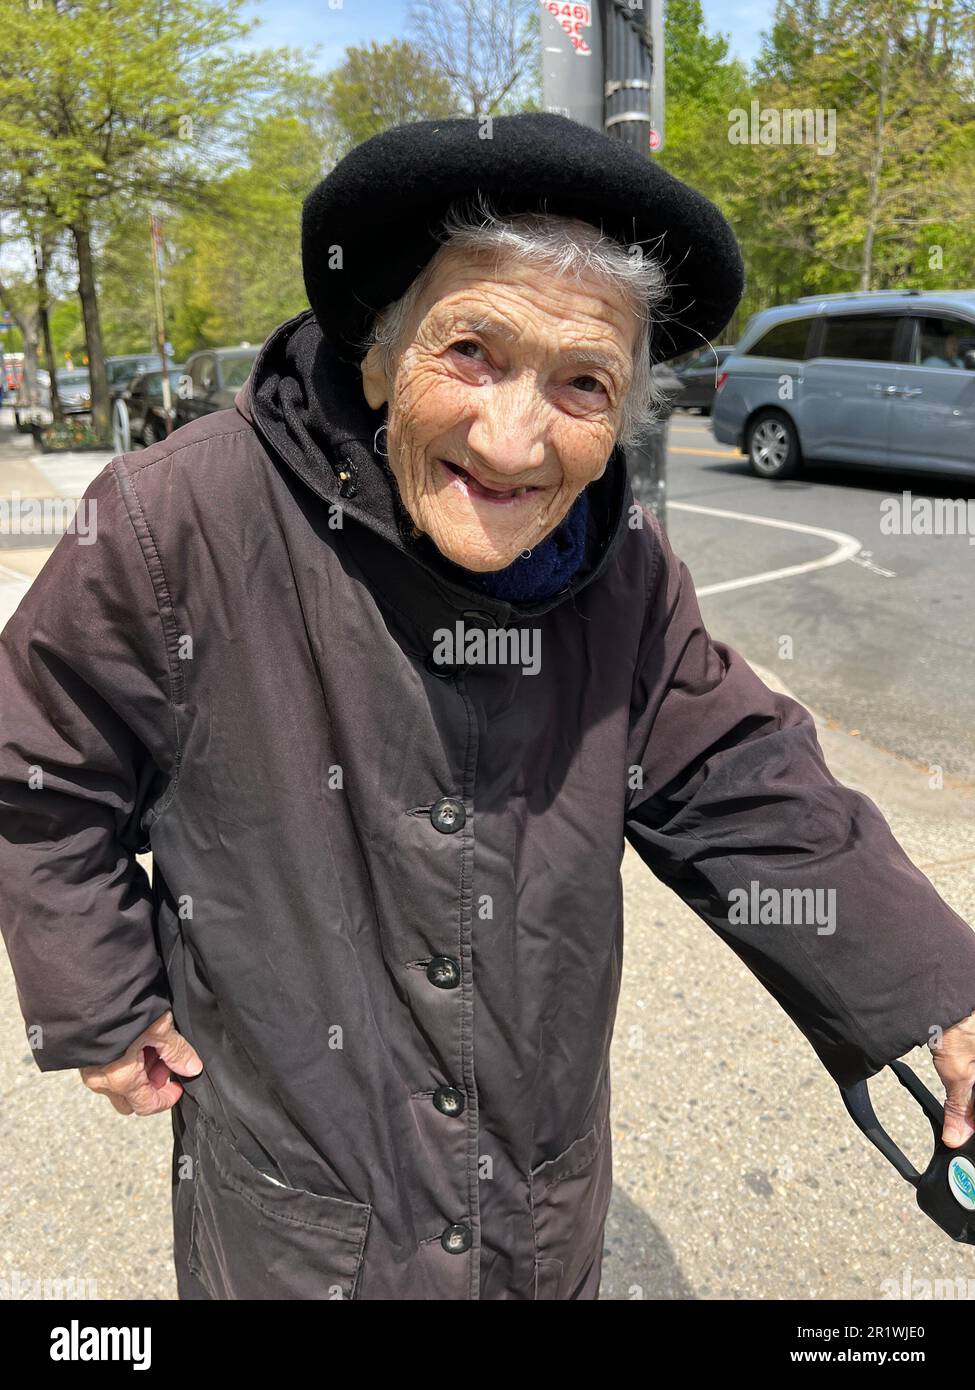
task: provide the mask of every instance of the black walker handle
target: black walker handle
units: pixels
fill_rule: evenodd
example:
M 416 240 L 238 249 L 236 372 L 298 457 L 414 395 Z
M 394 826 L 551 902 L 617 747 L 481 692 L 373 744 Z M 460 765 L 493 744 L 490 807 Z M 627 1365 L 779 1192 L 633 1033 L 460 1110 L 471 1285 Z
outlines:
M 911 1068 L 898 1059 L 888 1064 L 901 1083 L 919 1105 L 931 1124 L 934 1137 L 934 1151 L 925 1173 L 918 1172 L 880 1124 L 870 1099 L 866 1080 L 840 1089 L 844 1105 L 857 1127 L 915 1190 L 919 1208 L 955 1241 L 975 1245 L 975 1135 L 960 1147 L 950 1148 L 943 1143 L 944 1108 Z

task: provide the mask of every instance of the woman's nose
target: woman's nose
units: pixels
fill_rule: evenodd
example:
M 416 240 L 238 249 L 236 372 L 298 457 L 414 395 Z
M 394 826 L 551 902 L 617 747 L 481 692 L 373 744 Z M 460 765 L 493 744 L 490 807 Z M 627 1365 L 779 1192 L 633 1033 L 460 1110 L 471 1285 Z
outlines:
M 541 466 L 545 458 L 545 406 L 534 394 L 499 390 L 496 386 L 484 392 L 468 434 L 468 447 L 497 475 L 520 475 Z

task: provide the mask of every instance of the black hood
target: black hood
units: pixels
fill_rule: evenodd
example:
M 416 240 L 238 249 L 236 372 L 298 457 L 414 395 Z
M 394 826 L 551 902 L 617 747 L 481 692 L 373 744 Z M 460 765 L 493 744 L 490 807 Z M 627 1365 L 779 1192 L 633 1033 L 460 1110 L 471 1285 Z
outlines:
M 371 530 L 437 578 L 457 599 L 505 616 L 512 611 L 529 616 L 542 613 L 593 581 L 605 568 L 625 532 L 628 509 L 632 502 L 624 450 L 615 448 L 603 476 L 588 486 L 589 535 L 585 562 L 568 587 L 552 597 L 533 603 L 514 603 L 492 598 L 464 584 L 456 567 L 438 551 L 428 536 L 413 537 L 413 523 L 403 505 L 387 460 L 375 448 L 376 433 L 386 421 L 386 407 L 374 411 L 366 402 L 359 365 L 341 356 L 325 338 L 310 308 L 279 326 L 267 339 L 235 401 L 238 409 L 253 425 L 264 441 L 318 496 L 341 507 L 343 516 Z

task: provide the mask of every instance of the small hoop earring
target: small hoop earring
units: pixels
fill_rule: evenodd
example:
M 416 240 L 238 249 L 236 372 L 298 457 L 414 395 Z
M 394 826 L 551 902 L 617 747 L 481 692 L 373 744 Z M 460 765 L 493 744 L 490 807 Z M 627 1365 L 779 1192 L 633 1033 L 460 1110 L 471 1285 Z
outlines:
M 380 450 L 378 443 L 379 434 L 388 429 L 388 425 L 384 423 L 377 430 L 374 439 L 374 450 L 381 458 L 388 458 L 388 454 L 385 450 Z
M 525 559 L 529 559 L 533 553 L 530 549 L 526 549 L 521 552 L 521 558 Z

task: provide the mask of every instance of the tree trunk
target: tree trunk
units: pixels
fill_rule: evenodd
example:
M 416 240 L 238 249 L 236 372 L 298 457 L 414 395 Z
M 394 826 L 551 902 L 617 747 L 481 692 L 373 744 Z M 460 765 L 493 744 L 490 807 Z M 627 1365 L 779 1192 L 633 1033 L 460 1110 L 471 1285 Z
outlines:
M 19 396 L 19 402 L 28 406 L 36 406 L 39 402 L 39 393 L 37 377 L 38 361 L 38 322 L 36 310 L 29 308 L 16 315 L 16 323 L 22 334 L 24 355 L 22 384 Z
M 864 242 L 860 289 L 867 292 L 872 288 L 873 270 L 873 251 L 877 228 L 880 193 L 880 182 L 884 161 L 884 147 L 892 39 L 889 12 L 886 17 L 882 53 L 877 88 L 877 116 L 875 124 L 874 146 L 871 155 L 868 179 L 868 193 L 866 227 Z
M 83 219 L 70 226 L 75 245 L 79 277 L 78 289 L 82 310 L 91 386 L 93 428 L 98 435 L 108 439 L 111 429 L 111 408 L 105 364 L 89 225 Z
M 65 422 L 57 384 L 57 364 L 54 353 L 50 324 L 49 299 L 46 272 L 47 261 L 46 248 L 43 241 L 34 247 L 38 301 L 38 316 L 47 369 L 50 379 L 50 404 L 54 425 L 61 425 Z

